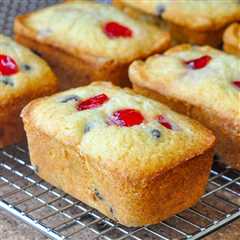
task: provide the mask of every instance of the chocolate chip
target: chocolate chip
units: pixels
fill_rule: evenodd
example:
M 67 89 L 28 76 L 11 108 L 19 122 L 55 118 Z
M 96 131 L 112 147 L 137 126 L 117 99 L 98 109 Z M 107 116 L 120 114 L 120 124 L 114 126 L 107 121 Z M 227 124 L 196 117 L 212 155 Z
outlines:
M 160 138 L 161 134 L 159 130 L 157 129 L 153 129 L 151 132 L 152 136 L 155 138 Z
M 31 66 L 28 64 L 22 64 L 22 66 L 21 66 L 24 71 L 30 71 L 31 70 Z
M 42 54 L 39 52 L 35 50 L 31 49 L 32 52 L 40 57 L 42 57 Z
M 105 199 L 103 197 L 95 187 L 94 192 L 94 193 L 96 197 L 97 198 L 102 201 Z
M 4 129 L 2 128 L 0 128 L 0 137 L 3 137 L 4 135 Z
M 79 96 L 75 95 L 71 95 L 67 96 L 61 97 L 63 98 L 59 101 L 62 103 L 66 103 L 70 101 L 76 101 L 80 100 Z
M 157 14 L 158 15 L 162 15 L 162 14 L 165 10 L 166 9 L 164 5 L 162 4 L 158 5 L 157 6 L 157 10 L 156 8 Z
M 111 214 L 113 215 L 114 212 L 112 207 L 109 208 L 111 209 L 109 209 Z
M 84 128 L 84 134 L 88 133 L 93 127 L 93 125 L 89 123 L 87 123 Z
M 10 86 L 14 86 L 13 80 L 11 78 L 7 77 L 1 77 L 0 79 L 0 83 L 1 82 L 6 85 Z

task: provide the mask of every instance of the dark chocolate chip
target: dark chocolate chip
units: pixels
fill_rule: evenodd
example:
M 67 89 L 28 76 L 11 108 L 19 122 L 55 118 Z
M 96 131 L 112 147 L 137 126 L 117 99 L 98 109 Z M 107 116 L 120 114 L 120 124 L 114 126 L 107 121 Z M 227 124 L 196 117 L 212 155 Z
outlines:
M 152 136 L 155 138 L 160 138 L 161 134 L 159 130 L 157 129 L 153 129 L 151 132 Z
M 113 215 L 114 212 L 112 207 L 109 208 L 111 209 L 109 209 L 111 214 Z
M 42 54 L 41 53 L 37 51 L 32 49 L 32 52 L 40 57 L 42 57 Z
M 63 98 L 59 101 L 62 103 L 66 103 L 70 101 L 79 101 L 80 100 L 79 96 L 75 95 L 71 95 L 67 96 L 61 97 Z
M 94 193 L 96 197 L 97 198 L 102 201 L 103 200 L 105 199 L 103 197 L 95 187 L 94 192 Z
M 157 4 L 157 10 L 156 8 L 157 14 L 158 15 L 160 15 L 158 16 L 162 15 L 162 14 L 166 9 L 164 5 L 163 4 L 159 4 L 158 6 Z
M 24 71 L 30 71 L 31 70 L 31 66 L 28 64 L 22 64 L 22 66 L 21 66 Z
M 4 129 L 2 128 L 0 128 L 0 137 L 3 137 L 4 135 Z
M 88 123 L 88 124 L 85 125 L 84 130 L 84 134 L 88 133 L 93 127 L 92 125 Z
M 7 77 L 0 77 L 0 82 L 1 82 L 6 85 L 13 86 L 14 86 L 14 84 L 11 78 Z

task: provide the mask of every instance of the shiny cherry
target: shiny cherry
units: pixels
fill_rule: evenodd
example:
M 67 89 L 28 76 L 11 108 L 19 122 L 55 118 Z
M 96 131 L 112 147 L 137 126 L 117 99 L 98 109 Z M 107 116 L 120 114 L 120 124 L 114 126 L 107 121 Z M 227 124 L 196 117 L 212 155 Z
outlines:
M 117 111 L 113 113 L 110 120 L 112 124 L 114 124 L 118 126 L 125 127 L 130 127 L 132 126 L 141 124 L 144 120 L 144 118 L 142 114 L 138 111 L 134 109 L 130 109 L 131 108 L 127 109 L 122 109 Z
M 19 68 L 18 67 L 17 63 L 10 57 L 6 55 L 0 55 L 0 75 L 7 76 L 9 76 L 17 73 Z
M 97 108 L 101 106 L 109 100 L 108 96 L 104 94 L 100 94 L 98 95 L 97 95 L 93 97 L 86 99 L 82 101 L 78 102 L 77 107 L 76 107 L 78 111 L 89 110 L 89 109 L 93 109 Z
M 206 55 L 202 56 L 202 57 L 187 61 L 185 61 L 185 65 L 186 64 L 192 69 L 199 69 L 203 68 L 209 63 L 212 58 L 212 57 L 208 55 Z
M 132 30 L 125 26 L 116 22 L 111 21 L 113 22 L 108 22 L 104 25 L 103 30 L 106 35 L 110 38 L 117 38 L 121 37 L 126 38 L 132 37 L 133 33 Z

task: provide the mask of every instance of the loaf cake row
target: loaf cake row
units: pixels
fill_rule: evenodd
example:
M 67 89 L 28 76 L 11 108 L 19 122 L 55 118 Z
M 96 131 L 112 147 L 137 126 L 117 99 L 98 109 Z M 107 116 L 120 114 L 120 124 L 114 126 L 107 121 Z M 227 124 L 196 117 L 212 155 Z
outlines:
M 199 17 L 192 28 L 187 18 L 192 16 L 193 3 L 184 1 L 179 6 L 173 1 L 151 1 L 139 1 L 138 6 L 133 6 L 133 1 L 117 0 L 113 2 L 116 7 L 87 1 L 71 0 L 36 12 L 17 17 L 14 26 L 16 40 L 34 51 L 34 53 L 4 36 L 0 37 L 0 106 L 0 148 L 19 141 L 23 138 L 24 133 L 19 115 L 22 108 L 22 118 L 27 136 L 31 161 L 37 174 L 50 183 L 100 211 L 109 217 L 127 226 L 139 226 L 156 223 L 193 205 L 204 192 L 211 167 L 214 152 L 217 151 L 231 166 L 240 169 L 240 153 L 238 147 L 240 140 L 240 59 L 212 48 L 182 45 L 167 50 L 171 45 L 171 40 L 169 26 L 163 25 L 154 12 L 156 8 L 169 23 L 181 26 L 180 31 L 193 31 L 204 31 L 203 36 L 214 36 L 214 44 L 219 42 L 218 35 L 230 23 L 239 19 L 239 7 L 234 0 L 229 0 L 229 6 L 215 5 L 214 1 L 198 1 Z M 224 37 L 226 51 L 231 52 L 227 44 L 229 35 L 235 31 L 227 30 Z M 112 85 L 133 86 L 133 90 Z M 76 88 L 52 95 L 57 91 L 72 88 Z M 180 17 L 187 22 L 178 22 Z

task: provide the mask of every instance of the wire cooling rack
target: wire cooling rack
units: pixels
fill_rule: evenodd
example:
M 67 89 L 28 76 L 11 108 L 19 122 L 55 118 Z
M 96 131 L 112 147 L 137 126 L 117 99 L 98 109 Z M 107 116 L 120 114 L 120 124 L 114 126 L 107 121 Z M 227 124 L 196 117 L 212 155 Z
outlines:
M 198 239 L 206 235 L 224 225 L 232 221 L 240 216 L 240 172 L 226 167 L 221 162 L 215 162 L 212 169 L 206 193 L 195 206 L 180 213 L 157 225 L 153 225 L 137 228 L 128 228 L 108 219 L 98 212 L 82 203 L 58 189 L 50 185 L 41 179 L 35 174 L 34 169 L 29 163 L 27 147 L 24 145 L 14 145 L 0 151 L 0 206 L 29 224 L 41 231 L 49 237 L 53 239 L 78 239 L 86 235 L 87 237 L 81 239 L 103 239 L 110 240 L 114 239 L 141 240 Z
M 89 207 L 42 180 L 36 175 L 32 166 L 30 165 L 28 152 L 26 144 L 10 146 L 0 151 L 0 207 L 11 213 L 25 222 L 31 225 L 52 239 L 61 240 L 65 239 L 114 240 L 112 239 L 139 240 L 198 239 L 206 235 L 224 225 L 240 217 L 240 172 L 229 168 L 219 162 L 215 162 L 212 169 L 206 193 L 195 206 L 180 213 L 157 225 L 146 226 L 139 228 L 127 228 L 107 218 L 95 210 Z M 15 15 L 41 7 L 58 2 L 58 0 L 0 0 L 0 31 L 8 35 L 12 35 L 12 24 Z

